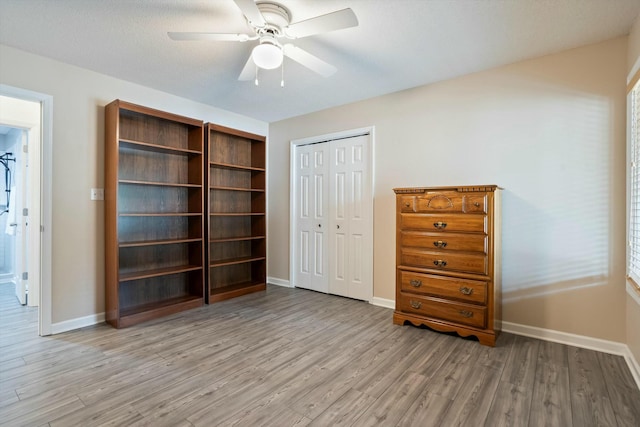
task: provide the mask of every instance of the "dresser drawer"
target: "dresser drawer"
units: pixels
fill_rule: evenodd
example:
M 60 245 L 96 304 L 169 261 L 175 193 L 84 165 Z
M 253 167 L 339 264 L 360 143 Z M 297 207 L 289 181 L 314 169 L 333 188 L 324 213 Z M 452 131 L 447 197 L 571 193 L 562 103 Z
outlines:
M 400 270 L 398 278 L 402 292 L 425 295 L 429 295 L 451 299 L 456 299 L 472 303 L 486 304 L 487 283 L 483 281 L 469 280 L 404 271 Z
M 487 193 L 471 193 L 463 196 L 462 209 L 464 213 L 487 213 Z
M 454 271 L 481 274 L 487 274 L 487 256 L 484 254 L 474 254 L 439 251 L 436 250 L 432 251 L 408 248 L 402 248 L 400 263 L 405 266 L 412 266 L 422 268 L 435 269 L 447 271 Z
M 400 235 L 400 245 L 403 247 L 417 247 L 425 249 L 435 249 L 480 252 L 486 253 L 487 243 L 487 236 L 483 234 L 460 234 L 436 232 L 402 231 Z
M 409 229 L 448 232 L 486 232 L 486 215 L 472 214 L 473 215 L 453 214 L 429 214 L 407 213 L 400 213 L 400 225 L 403 230 Z
M 416 210 L 416 196 L 399 196 L 399 208 L 401 212 L 415 212 Z
M 416 212 L 462 212 L 463 195 L 455 191 L 443 191 L 439 192 L 426 192 L 425 194 L 416 197 Z
M 416 196 L 415 201 L 415 212 L 434 213 L 440 212 L 445 213 L 449 212 L 454 213 L 462 212 L 463 213 L 486 213 L 486 205 L 487 193 L 481 193 L 462 194 L 455 191 L 443 191 L 441 192 L 428 192 L 424 195 Z
M 480 328 L 486 327 L 486 307 L 456 302 L 408 294 L 401 292 L 398 300 L 396 303 L 396 309 L 400 311 L 443 320 Z

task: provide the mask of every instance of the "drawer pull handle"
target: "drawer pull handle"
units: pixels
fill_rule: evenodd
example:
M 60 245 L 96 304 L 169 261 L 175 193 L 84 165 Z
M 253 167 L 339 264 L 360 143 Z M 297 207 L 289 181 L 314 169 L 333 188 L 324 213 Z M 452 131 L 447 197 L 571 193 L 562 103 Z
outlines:
M 415 309 L 420 309 L 422 304 L 421 302 L 417 301 L 410 300 L 410 305 Z
M 408 207 L 406 208 L 410 207 L 410 202 L 406 202 L 405 205 L 405 207 Z
M 473 293 L 473 289 L 468 287 L 462 286 L 459 289 L 460 292 L 465 295 L 470 295 Z
M 421 286 L 423 281 L 415 279 L 411 279 L 410 281 L 410 285 L 417 288 Z
M 447 224 L 447 223 L 440 221 L 433 223 L 434 227 L 439 229 L 443 229 L 446 228 Z
M 443 260 L 437 260 L 433 261 L 434 265 L 438 267 L 445 267 L 447 265 L 447 261 Z
M 480 205 L 480 203 L 479 202 L 475 202 L 472 204 L 476 207 L 479 207 Z
M 441 241 L 434 241 L 433 243 L 435 247 L 441 248 L 445 248 L 447 246 L 447 242 Z
M 473 312 L 466 310 L 460 310 L 459 312 L 463 317 L 468 318 L 473 317 Z

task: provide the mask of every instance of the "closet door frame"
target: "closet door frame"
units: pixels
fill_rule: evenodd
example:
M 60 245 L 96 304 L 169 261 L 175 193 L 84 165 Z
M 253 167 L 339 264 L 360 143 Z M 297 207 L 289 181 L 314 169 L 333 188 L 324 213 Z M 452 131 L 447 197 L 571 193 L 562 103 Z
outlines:
M 319 143 L 328 142 L 335 140 L 368 135 L 369 153 L 369 188 L 371 192 L 371 209 L 370 213 L 371 221 L 371 241 L 373 242 L 374 215 L 373 208 L 375 149 L 375 127 L 371 126 L 327 134 L 292 140 L 290 144 L 290 241 L 289 246 L 290 250 L 289 265 L 289 287 L 296 287 L 295 279 L 297 238 L 296 231 L 297 226 L 296 211 L 297 196 L 298 185 L 296 171 L 296 148 L 300 146 Z M 373 271 L 370 274 L 371 280 L 370 291 L 366 301 L 371 303 L 373 299 Z M 373 248 L 371 248 L 369 266 L 373 270 Z

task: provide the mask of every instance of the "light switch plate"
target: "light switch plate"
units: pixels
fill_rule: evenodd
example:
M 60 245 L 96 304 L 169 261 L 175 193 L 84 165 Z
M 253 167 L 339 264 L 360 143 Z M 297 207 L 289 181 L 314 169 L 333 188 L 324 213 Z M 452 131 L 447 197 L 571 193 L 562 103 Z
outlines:
M 90 199 L 93 200 L 104 200 L 104 189 L 102 188 L 91 188 Z

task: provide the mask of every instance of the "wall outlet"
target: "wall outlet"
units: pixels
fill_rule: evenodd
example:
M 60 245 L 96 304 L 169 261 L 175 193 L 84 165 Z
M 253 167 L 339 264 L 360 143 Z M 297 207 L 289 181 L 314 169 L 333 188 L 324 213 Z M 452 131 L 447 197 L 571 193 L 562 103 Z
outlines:
M 102 188 L 91 188 L 90 197 L 91 200 L 104 200 L 104 189 Z

